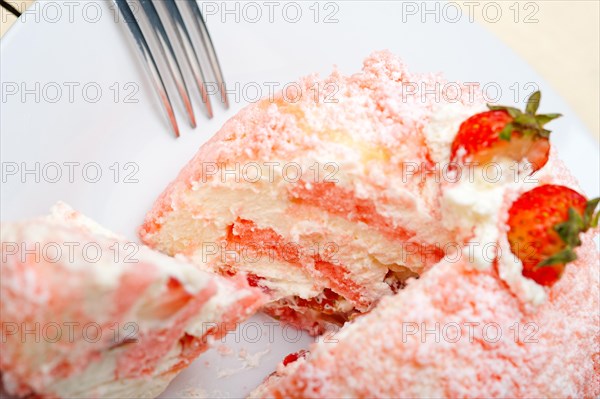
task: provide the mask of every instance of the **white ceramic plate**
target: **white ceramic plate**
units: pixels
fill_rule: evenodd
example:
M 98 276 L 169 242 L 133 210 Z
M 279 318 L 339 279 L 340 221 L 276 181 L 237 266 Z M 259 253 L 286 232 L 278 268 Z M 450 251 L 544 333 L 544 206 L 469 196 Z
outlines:
M 197 149 L 230 117 L 256 95 L 257 87 L 266 95 L 273 81 L 283 85 L 311 72 L 329 73 L 335 63 L 344 74 L 359 70 L 362 59 L 375 49 L 388 49 L 404 58 L 414 71 L 443 72 L 450 81 L 478 82 L 488 86 L 490 98 L 496 98 L 495 89 L 501 89 L 500 102 L 512 103 L 517 93 L 522 104 L 534 81 L 543 91 L 542 111 L 560 111 L 566 116 L 553 123 L 554 139 L 563 157 L 589 196 L 599 195 L 599 146 L 565 102 L 524 62 L 481 27 L 469 22 L 466 14 L 454 23 L 444 19 L 455 19 L 455 10 L 438 5 L 439 14 L 426 14 L 420 3 L 350 1 L 333 3 L 300 2 L 270 6 L 261 1 L 247 7 L 242 3 L 203 2 L 202 6 L 230 89 L 231 110 L 227 111 L 215 103 L 216 117 L 208 122 L 196 106 L 199 128 L 190 130 L 178 102 L 174 100 L 183 137 L 174 140 L 152 88 L 122 22 L 116 22 L 108 2 L 40 2 L 2 38 L 0 63 L 2 94 L 0 126 L 2 171 L 1 220 L 6 221 L 45 214 L 53 203 L 61 199 L 111 229 L 135 240 L 137 228 L 156 197 Z M 235 352 L 229 355 L 212 348 L 175 380 L 163 396 L 244 396 L 267 376 L 286 354 L 307 346 L 312 338 L 294 330 L 271 326 L 268 317 L 259 314 L 227 337 L 225 344 Z M 303 15 L 296 20 L 298 7 Z M 98 169 L 102 175 L 94 183 Z

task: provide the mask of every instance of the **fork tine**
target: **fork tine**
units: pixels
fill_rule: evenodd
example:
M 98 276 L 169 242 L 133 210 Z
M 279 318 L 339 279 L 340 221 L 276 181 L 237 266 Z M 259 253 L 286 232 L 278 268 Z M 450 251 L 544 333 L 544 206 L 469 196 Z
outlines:
M 196 128 L 196 122 L 188 90 L 179 64 L 176 57 L 175 52 L 155 7 L 150 0 L 140 0 L 141 4 L 158 40 L 162 54 L 166 60 L 178 92 L 186 110 L 191 127 Z
M 207 109 L 208 115 L 211 119 L 213 115 L 212 107 L 205 85 L 205 80 L 200 61 L 197 54 L 194 50 L 191 38 L 188 30 L 185 25 L 183 18 L 174 0 L 165 0 L 160 3 L 165 5 L 172 22 L 175 26 L 181 44 L 184 50 L 188 64 L 193 74 L 202 98 L 202 99 Z
M 135 18 L 127 0 L 113 0 L 113 2 L 123 16 L 126 23 L 133 37 L 136 42 L 150 74 L 153 83 L 158 93 L 165 111 L 166 112 L 172 128 L 176 136 L 179 137 L 180 133 L 171 102 L 151 51 L 138 23 Z
M 200 9 L 197 4 L 196 0 L 192 0 L 187 2 L 191 7 L 193 16 L 200 34 L 204 49 L 205 49 L 208 55 L 209 61 L 218 83 L 222 101 L 226 108 L 228 108 L 229 104 L 225 87 L 223 73 L 213 44 Z

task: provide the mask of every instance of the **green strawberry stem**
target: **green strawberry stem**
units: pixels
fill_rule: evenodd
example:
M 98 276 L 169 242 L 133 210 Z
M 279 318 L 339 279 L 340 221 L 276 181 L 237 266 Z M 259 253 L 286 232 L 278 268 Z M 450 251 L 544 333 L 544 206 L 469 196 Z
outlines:
M 520 132 L 526 136 L 536 136 L 548 138 L 551 132 L 543 127 L 544 125 L 553 120 L 563 115 L 557 113 L 547 114 L 536 114 L 541 100 L 541 91 L 536 91 L 529 96 L 526 108 L 524 113 L 516 107 L 487 105 L 490 110 L 505 110 L 514 120 L 505 126 L 498 136 L 503 140 L 510 141 L 513 132 Z
M 567 221 L 555 225 L 554 229 L 566 245 L 565 249 L 547 258 L 538 264 L 536 268 L 560 264 L 565 264 L 577 259 L 574 249 L 581 245 L 579 234 L 588 230 L 588 229 L 597 227 L 599 222 L 600 212 L 594 212 L 600 201 L 600 197 L 587 201 L 583 216 L 581 215 L 572 207 L 569 208 Z

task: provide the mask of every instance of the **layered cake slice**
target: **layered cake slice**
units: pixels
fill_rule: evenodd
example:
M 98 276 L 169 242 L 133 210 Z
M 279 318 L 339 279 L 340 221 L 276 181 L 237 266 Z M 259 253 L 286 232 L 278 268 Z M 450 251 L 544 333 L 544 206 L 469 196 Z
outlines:
M 207 341 L 210 336 L 220 336 L 254 312 L 264 300 L 264 295 L 241 278 L 226 279 L 205 272 L 190 264 L 167 256 L 114 235 L 60 202 L 48 217 L 22 222 L 2 223 L 1 303 L 2 345 L 0 368 L 4 389 L 11 395 L 33 397 L 117 397 L 121 398 L 154 397 L 161 393 L 173 378 L 207 348 Z
M 456 84 L 448 84 L 444 96 L 423 94 L 437 91 L 446 82 L 438 76 L 411 73 L 397 58 L 387 52 L 378 52 L 366 59 L 361 73 L 346 77 L 337 72 L 322 81 L 311 76 L 273 98 L 250 105 L 226 123 L 220 131 L 205 144 L 157 200 L 140 230 L 141 239 L 148 245 L 169 255 L 184 255 L 199 265 L 225 275 L 246 275 L 250 283 L 267 291 L 273 300 L 265 308 L 270 314 L 318 334 L 329 326 L 340 326 L 355 315 L 368 311 L 378 299 L 401 289 L 408 279 L 417 277 L 443 257 L 445 243 L 455 241 L 456 229 L 442 225 L 440 203 L 441 188 L 439 163 L 450 155 L 449 138 L 465 118 L 484 107 L 476 90 Z

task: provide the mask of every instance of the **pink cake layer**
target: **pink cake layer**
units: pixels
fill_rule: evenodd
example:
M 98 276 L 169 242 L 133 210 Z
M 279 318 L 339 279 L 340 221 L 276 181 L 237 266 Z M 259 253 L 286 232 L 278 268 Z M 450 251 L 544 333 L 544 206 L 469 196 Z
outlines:
M 305 182 L 290 188 L 289 196 L 293 202 L 317 207 L 323 209 L 332 214 L 341 216 L 353 222 L 366 224 L 380 232 L 384 235 L 395 241 L 408 242 L 416 236 L 413 226 L 396 226 L 383 215 L 378 212 L 374 201 L 357 197 L 355 193 L 349 192 L 330 182 L 314 183 L 308 188 Z M 420 247 L 419 251 L 432 255 L 425 263 L 430 264 L 439 261 L 443 255 L 441 251 L 433 245 L 421 244 L 417 241 L 413 244 Z M 417 205 L 412 201 L 408 200 L 404 203 L 394 205 L 407 209 Z M 298 213 L 302 212 L 303 207 L 299 206 Z
M 279 245 L 283 241 L 282 237 L 277 235 L 272 229 L 258 229 L 252 222 L 240 220 L 234 226 L 234 231 L 228 237 L 227 242 L 230 244 L 239 244 L 243 246 L 247 244 L 263 243 L 265 252 L 271 249 L 277 259 L 285 260 L 295 267 L 301 268 L 303 263 L 308 262 L 302 257 L 307 256 L 311 256 L 314 267 L 316 277 L 322 274 L 326 274 L 333 277 L 332 288 L 350 300 L 354 302 L 356 306 L 366 310 L 369 304 L 361 299 L 365 296 L 361 292 L 361 287 L 347 277 L 348 273 L 342 264 L 333 264 L 329 262 L 320 254 L 312 255 L 303 255 L 296 248 Z M 255 276 L 254 283 L 258 286 L 260 277 Z

